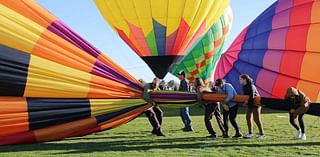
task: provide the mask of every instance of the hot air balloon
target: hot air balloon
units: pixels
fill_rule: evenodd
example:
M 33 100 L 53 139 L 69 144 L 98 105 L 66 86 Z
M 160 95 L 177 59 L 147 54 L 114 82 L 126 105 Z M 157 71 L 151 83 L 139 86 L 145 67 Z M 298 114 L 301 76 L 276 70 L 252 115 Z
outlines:
M 112 128 L 128 122 L 138 116 L 150 107 L 142 98 L 142 85 L 125 71 L 82 38 L 51 14 L 33 1 L 22 0 L 20 1 L 1 1 L 0 6 L 0 108 L 0 145 L 37 142 L 57 140 L 69 137 L 83 135 Z
M 320 2 L 316 0 L 301 1 L 295 0 L 279 0 L 272 5 L 254 20 L 248 27 L 244 29 L 234 41 L 228 50 L 224 53 L 219 62 L 215 74 L 215 78 L 224 78 L 229 82 L 234 84 L 239 93 L 241 89 L 238 78 L 241 73 L 247 73 L 253 78 L 260 93 L 263 97 L 283 98 L 287 87 L 296 87 L 308 95 L 313 102 L 320 102 L 320 70 L 316 68 L 320 66 L 320 47 L 319 43 L 320 37 L 320 10 Z
M 185 71 L 186 77 L 189 81 L 193 82 L 197 76 L 208 82 L 212 80 L 213 74 L 213 70 L 221 54 L 223 45 L 227 35 L 230 31 L 232 23 L 233 16 L 232 11 L 230 7 L 228 7 L 220 18 L 209 30 L 201 39 L 182 60 L 179 64 L 174 64 L 170 70 L 171 73 L 175 75 L 180 71 Z
M 188 50 L 194 45 L 199 38 L 203 36 L 220 17 L 229 3 L 229 0 L 166 0 L 159 1 L 157 0 L 95 0 L 96 5 L 105 19 L 114 30 L 134 51 L 138 55 L 146 62 L 157 77 L 164 78 L 168 71 L 171 64 L 179 58 L 185 55 Z

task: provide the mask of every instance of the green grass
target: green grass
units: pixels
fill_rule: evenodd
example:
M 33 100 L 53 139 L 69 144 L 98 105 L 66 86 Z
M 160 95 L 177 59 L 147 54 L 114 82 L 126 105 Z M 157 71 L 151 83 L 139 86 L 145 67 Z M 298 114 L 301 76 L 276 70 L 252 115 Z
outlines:
M 167 137 L 157 137 L 150 134 L 151 128 L 146 118 L 142 116 L 127 124 L 114 129 L 82 137 L 66 139 L 61 141 L 50 142 L 34 144 L 5 146 L 0 146 L 0 156 L 24 156 L 51 156 L 55 155 L 62 156 L 112 156 L 110 157 L 140 156 L 233 156 L 319 156 L 320 152 L 320 123 L 319 118 L 307 115 L 305 117 L 307 136 L 307 141 L 299 141 L 294 139 L 295 134 L 295 130 L 289 125 L 287 113 L 282 113 L 264 109 L 263 120 L 267 137 L 263 140 L 253 139 L 227 139 L 219 138 L 215 140 L 205 138 L 208 134 L 205 128 L 203 120 L 203 108 L 195 107 L 191 109 L 192 118 L 195 131 L 191 133 L 187 133 L 180 131 L 183 125 L 178 115 L 179 111 L 176 109 L 168 109 L 164 110 L 165 114 L 163 128 Z M 247 132 L 245 118 L 242 109 L 237 119 L 241 127 L 243 133 Z M 214 118 L 213 123 L 216 130 L 220 132 Z M 235 134 L 231 128 L 231 135 Z

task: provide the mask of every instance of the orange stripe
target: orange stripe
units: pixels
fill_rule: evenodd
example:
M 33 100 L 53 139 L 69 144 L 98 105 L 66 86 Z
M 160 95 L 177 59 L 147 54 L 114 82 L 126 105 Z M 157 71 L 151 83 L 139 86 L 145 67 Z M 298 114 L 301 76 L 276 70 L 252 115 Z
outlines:
M 128 122 L 134 118 L 138 116 L 143 112 L 153 106 L 150 105 L 145 105 L 145 106 L 135 109 L 124 114 L 114 119 L 112 119 L 108 121 L 98 124 L 101 125 L 101 130 L 110 129 L 108 128 L 113 128 L 122 124 L 124 124 Z
M 4 0 L 0 2 L 2 4 L 13 10 L 18 13 L 24 16 L 38 24 L 46 28 L 53 22 L 56 20 L 56 17 L 55 17 L 46 10 L 34 2 L 30 0 L 24 0 L 26 1 L 18 0 Z
M 94 57 L 75 46 L 53 33 L 48 30 L 47 30 L 42 33 L 40 38 L 31 53 L 36 56 L 50 60 L 63 65 L 89 73 L 93 67 L 93 66 L 96 61 Z
M 55 140 L 59 140 L 68 137 L 73 133 L 78 131 L 93 127 L 96 125 L 96 119 L 94 118 L 88 118 L 86 119 L 80 120 L 72 122 L 54 126 L 41 129 L 37 130 L 34 131 L 34 133 L 38 142 L 50 141 Z
M 0 109 L 1 107 L 0 114 L 0 137 L 2 136 L 6 136 L 19 133 L 25 132 L 29 130 L 28 113 L 26 98 L 22 97 L 0 97 Z
M 90 89 L 88 97 L 93 98 L 137 98 L 141 98 L 142 96 L 142 91 L 139 91 L 129 87 L 123 84 L 110 80 L 104 78 L 99 76 L 93 75 L 91 78 L 90 85 Z
M 143 86 L 143 85 L 131 75 L 125 70 L 122 68 L 111 59 L 102 53 L 96 58 L 104 63 L 110 66 L 114 69 L 120 74 L 124 76 L 128 79 L 136 83 L 136 84 L 140 84 L 142 88 Z

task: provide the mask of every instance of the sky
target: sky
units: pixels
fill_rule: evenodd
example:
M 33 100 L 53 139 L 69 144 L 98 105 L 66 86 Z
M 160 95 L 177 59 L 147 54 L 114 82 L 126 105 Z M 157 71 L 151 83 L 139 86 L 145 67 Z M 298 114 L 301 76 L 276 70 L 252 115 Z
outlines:
M 154 74 L 138 55 L 129 47 L 126 44 L 111 28 L 105 21 L 99 12 L 92 0 L 37 0 L 38 3 L 64 22 L 81 36 L 103 52 L 137 79 L 143 78 L 146 81 L 150 81 L 154 78 Z M 231 6 L 234 16 L 233 25 L 228 38 L 223 48 L 224 52 L 242 30 L 244 28 L 252 22 L 256 17 L 273 3 L 277 0 L 231 0 Z M 165 78 L 166 81 L 172 80 L 178 80 L 175 76 L 168 74 Z

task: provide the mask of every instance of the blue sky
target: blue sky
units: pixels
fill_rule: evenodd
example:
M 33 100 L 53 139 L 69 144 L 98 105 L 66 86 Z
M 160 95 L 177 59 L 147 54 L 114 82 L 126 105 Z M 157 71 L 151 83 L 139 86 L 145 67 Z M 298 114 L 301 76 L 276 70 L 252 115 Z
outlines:
M 141 78 L 147 81 L 151 81 L 154 75 L 148 67 L 118 36 L 107 24 L 91 0 L 37 0 L 37 2 L 67 24 L 69 26 L 88 41 L 100 50 L 105 53 L 117 63 L 132 75 L 138 79 Z M 232 0 L 231 5 L 234 15 L 233 27 L 224 47 L 225 51 L 228 47 L 241 31 L 245 27 L 253 20 L 264 10 L 277 0 Z M 167 81 L 172 79 L 177 80 L 172 74 L 168 74 L 165 79 Z

